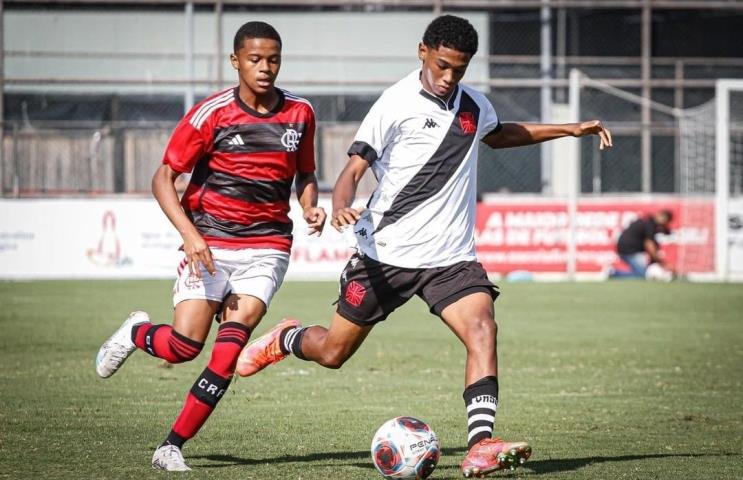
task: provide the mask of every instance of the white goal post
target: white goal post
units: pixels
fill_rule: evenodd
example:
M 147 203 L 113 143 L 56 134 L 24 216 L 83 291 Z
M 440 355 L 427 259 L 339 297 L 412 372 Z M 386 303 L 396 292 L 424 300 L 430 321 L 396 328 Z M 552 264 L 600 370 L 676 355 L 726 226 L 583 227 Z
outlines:
M 721 280 L 730 280 L 730 255 L 728 234 L 729 222 L 730 180 L 730 172 L 732 144 L 731 137 L 731 92 L 743 92 L 743 80 L 737 79 L 721 79 L 716 82 L 715 107 L 715 161 L 716 183 L 715 187 L 716 197 L 715 202 L 716 208 L 715 221 L 716 229 L 715 264 L 717 277 Z

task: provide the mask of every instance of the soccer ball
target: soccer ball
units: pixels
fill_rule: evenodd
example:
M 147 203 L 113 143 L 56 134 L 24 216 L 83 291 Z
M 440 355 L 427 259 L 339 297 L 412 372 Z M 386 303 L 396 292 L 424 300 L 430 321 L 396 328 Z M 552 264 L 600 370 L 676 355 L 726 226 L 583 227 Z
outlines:
M 664 268 L 660 265 L 656 263 L 651 263 L 646 269 L 646 278 L 647 280 L 663 282 L 671 282 L 673 279 L 673 272 Z
M 433 430 L 424 422 L 412 417 L 396 417 L 382 424 L 374 435 L 371 445 L 371 454 L 374 465 L 381 475 L 388 479 L 426 479 L 433 472 L 440 457 L 440 447 L 438 439 Z

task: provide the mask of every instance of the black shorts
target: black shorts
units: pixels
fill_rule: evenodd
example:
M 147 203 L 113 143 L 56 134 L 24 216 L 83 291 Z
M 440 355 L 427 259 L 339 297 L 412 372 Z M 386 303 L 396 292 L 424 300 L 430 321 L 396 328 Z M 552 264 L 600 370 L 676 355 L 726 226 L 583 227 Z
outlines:
M 489 293 L 495 301 L 499 294 L 498 287 L 491 282 L 481 264 L 475 261 L 464 261 L 449 266 L 430 268 L 403 268 L 382 263 L 362 254 L 356 253 L 351 258 L 340 277 L 340 292 L 337 308 L 338 314 L 359 325 L 371 325 L 383 320 L 398 307 L 403 305 L 414 295 L 418 295 L 427 303 L 431 312 L 439 316 L 445 308 L 460 299 L 472 293 L 481 292 Z

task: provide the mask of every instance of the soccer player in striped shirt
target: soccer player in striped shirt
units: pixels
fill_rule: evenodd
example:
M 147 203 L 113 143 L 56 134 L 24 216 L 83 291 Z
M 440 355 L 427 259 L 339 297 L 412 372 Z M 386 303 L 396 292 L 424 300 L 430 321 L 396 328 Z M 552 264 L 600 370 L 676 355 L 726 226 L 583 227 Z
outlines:
M 464 18 L 447 15 L 435 19 L 427 28 L 417 51 L 422 66 L 382 93 L 365 118 L 348 152 L 350 159 L 337 180 L 333 194 L 332 225 L 338 229 L 353 228 L 359 248 L 341 275 L 338 308 L 328 328 L 317 326 L 303 327 L 295 320 L 286 320 L 244 349 L 236 366 L 239 375 L 251 375 L 290 354 L 330 368 L 338 368 L 357 350 L 375 324 L 384 320 L 391 312 L 415 295 L 420 296 L 465 345 L 467 354 L 464 397 L 468 421 L 468 452 L 461 466 L 464 477 L 481 476 L 505 468 L 514 468 L 528 459 L 532 449 L 526 442 L 506 442 L 492 436 L 498 398 L 496 332 L 493 303 L 499 292 L 475 257 L 474 239 L 477 152 L 479 140 L 493 148 L 517 147 L 568 136 L 599 135 L 601 149 L 611 146 L 611 134 L 597 121 L 563 125 L 501 123 L 490 101 L 481 93 L 460 82 L 477 47 L 477 32 Z M 359 180 L 370 167 L 379 182 L 365 210 L 360 211 L 351 207 Z
M 194 359 L 202 349 L 214 316 L 219 315 L 220 324 L 208 365 L 188 393 L 183 407 L 166 439 L 155 451 L 152 462 L 154 468 L 172 471 L 190 470 L 183 459 L 181 448 L 203 425 L 229 386 L 239 353 L 247 343 L 250 333 L 263 317 L 287 270 L 292 239 L 292 223 L 288 216 L 292 181 L 311 234 L 321 234 L 327 214 L 317 204 L 318 191 L 315 170 L 314 148 L 315 118 L 310 102 L 273 86 L 281 64 L 281 39 L 274 27 L 262 22 L 248 22 L 237 31 L 230 61 L 238 75 L 239 85 L 211 96 L 189 111 L 173 132 L 162 163 L 152 179 L 153 193 L 163 211 L 182 236 L 184 256 L 173 291 L 174 315 L 172 325 L 153 325 L 145 312 L 134 312 L 100 348 L 96 361 L 96 371 L 104 379 L 114 374 L 130 354 L 139 349 L 171 363 L 180 363 Z M 174 185 L 176 179 L 184 173 L 191 173 L 190 183 L 179 201 Z

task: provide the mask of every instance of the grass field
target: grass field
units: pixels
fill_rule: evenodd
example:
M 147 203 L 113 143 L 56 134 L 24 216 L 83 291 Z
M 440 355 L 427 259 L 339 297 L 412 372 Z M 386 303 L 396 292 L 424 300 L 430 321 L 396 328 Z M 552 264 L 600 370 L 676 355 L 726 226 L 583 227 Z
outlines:
M 523 469 L 496 475 L 511 478 L 629 479 L 743 479 L 743 285 L 654 284 L 621 282 L 598 284 L 502 284 L 503 295 L 498 301 L 501 400 L 495 430 L 505 438 L 531 441 L 535 454 Z M 192 363 L 170 368 L 138 351 L 115 377 L 103 381 L 95 375 L 93 361 L 99 345 L 132 309 L 146 309 L 156 321 L 170 322 L 170 282 L 150 281 L 112 282 L 58 282 L 0 283 L 0 478 L 141 479 L 165 477 L 150 468 L 151 453 L 167 432 L 191 383 L 208 361 L 208 350 Z M 252 378 L 237 379 L 199 435 L 185 446 L 184 455 L 195 471 L 182 475 L 188 478 L 251 479 L 378 479 L 368 454 L 371 435 L 382 422 L 396 415 L 412 415 L 427 420 L 440 436 L 444 454 L 432 479 L 461 479 L 458 466 L 465 452 L 466 424 L 462 399 L 464 350 L 455 338 L 416 298 L 377 328 L 353 359 L 337 372 L 291 358 Z M 285 283 L 258 334 L 284 316 L 294 315 L 309 323 L 327 323 L 337 285 L 330 283 Z

